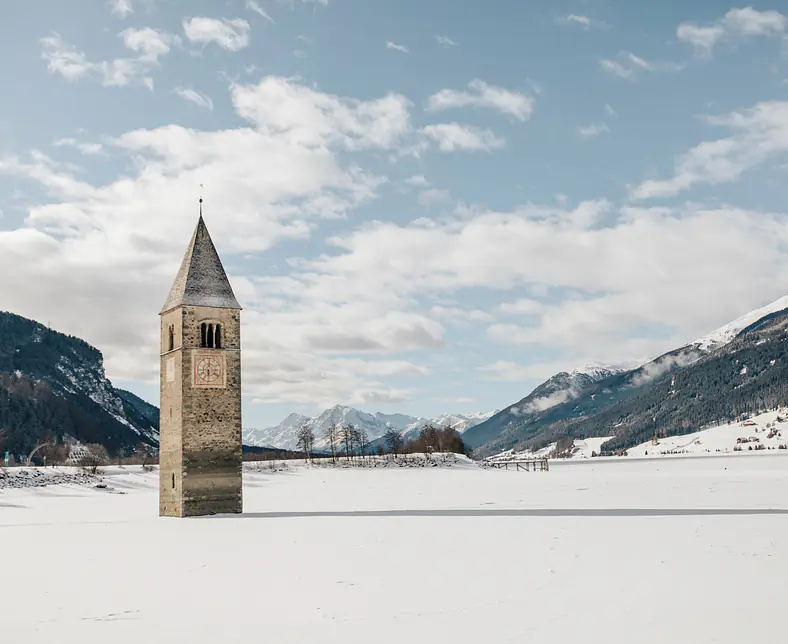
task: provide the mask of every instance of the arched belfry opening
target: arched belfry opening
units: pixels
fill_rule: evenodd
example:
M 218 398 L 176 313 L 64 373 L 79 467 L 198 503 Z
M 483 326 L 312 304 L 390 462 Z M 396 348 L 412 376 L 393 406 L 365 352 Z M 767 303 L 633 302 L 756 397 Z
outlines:
M 222 345 L 221 343 L 222 337 L 221 324 L 213 322 L 203 322 L 201 325 L 201 348 L 221 349 Z
M 222 349 L 222 325 L 217 322 L 203 322 L 200 326 L 200 346 L 204 349 Z

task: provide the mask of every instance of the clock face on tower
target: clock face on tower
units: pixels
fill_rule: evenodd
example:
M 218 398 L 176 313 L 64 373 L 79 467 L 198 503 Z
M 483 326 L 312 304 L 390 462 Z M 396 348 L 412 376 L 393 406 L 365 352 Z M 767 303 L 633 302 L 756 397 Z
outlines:
M 224 354 L 217 352 L 195 352 L 193 359 L 193 387 L 203 387 L 224 388 L 226 384 Z

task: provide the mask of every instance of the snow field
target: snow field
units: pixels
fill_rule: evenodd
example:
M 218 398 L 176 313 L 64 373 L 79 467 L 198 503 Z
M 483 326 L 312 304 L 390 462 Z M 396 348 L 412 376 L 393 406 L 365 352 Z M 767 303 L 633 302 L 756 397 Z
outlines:
M 745 421 L 728 423 L 707 428 L 694 433 L 658 439 L 658 444 L 654 445 L 651 440 L 627 449 L 627 458 L 651 458 L 665 456 L 694 456 L 738 454 L 737 447 L 741 447 L 741 453 L 756 454 L 765 454 L 781 449 L 779 445 L 788 445 L 788 410 L 782 409 L 759 414 Z M 594 437 L 584 440 L 575 440 L 570 459 L 580 459 L 591 458 L 593 452 L 599 453 L 601 446 L 611 437 Z M 490 458 L 492 460 L 510 460 L 518 458 L 538 458 L 551 457 L 556 448 L 556 442 L 536 451 L 528 450 L 519 451 L 507 450 Z M 749 440 L 743 444 L 736 441 L 740 438 Z M 758 444 L 763 445 L 762 449 L 755 450 Z
M 244 516 L 162 520 L 157 515 L 157 475 L 134 468 L 108 468 L 103 490 L 76 484 L 0 491 L 0 537 L 5 555 L 0 593 L 5 637 L 14 642 L 249 642 L 450 642 L 629 643 L 782 641 L 782 591 L 788 567 L 784 536 L 788 531 L 788 515 L 768 511 L 787 507 L 788 457 L 774 452 L 754 458 L 556 461 L 549 472 L 488 471 L 470 465 L 448 468 L 339 469 L 296 467 L 272 474 L 246 471 Z
M 760 454 L 779 449 L 779 445 L 788 445 L 788 413 L 785 409 L 763 413 L 743 422 L 737 422 L 711 427 L 696 433 L 659 439 L 659 445 L 654 445 L 649 441 L 628 450 L 629 456 L 663 455 L 669 452 L 698 455 L 724 453 L 732 453 L 736 447 L 741 447 L 743 452 L 749 452 L 748 447 L 752 446 L 754 452 L 756 444 L 762 444 L 766 449 L 755 452 Z M 758 439 L 752 443 L 737 444 L 737 438 Z M 768 438 L 772 429 L 776 430 L 773 436 Z

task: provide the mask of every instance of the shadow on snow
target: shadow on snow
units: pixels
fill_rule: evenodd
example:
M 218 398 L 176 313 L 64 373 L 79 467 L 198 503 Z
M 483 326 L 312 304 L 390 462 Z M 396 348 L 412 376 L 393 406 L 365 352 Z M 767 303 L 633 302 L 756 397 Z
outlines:
M 318 518 L 346 517 L 350 518 L 379 517 L 387 518 L 408 517 L 652 517 L 715 516 L 778 515 L 788 515 L 788 509 L 758 508 L 617 508 L 531 508 L 527 509 L 434 509 L 412 510 L 362 510 L 340 511 L 286 511 L 254 512 L 232 515 L 217 515 L 193 518 L 210 519 L 223 518 L 256 519 Z

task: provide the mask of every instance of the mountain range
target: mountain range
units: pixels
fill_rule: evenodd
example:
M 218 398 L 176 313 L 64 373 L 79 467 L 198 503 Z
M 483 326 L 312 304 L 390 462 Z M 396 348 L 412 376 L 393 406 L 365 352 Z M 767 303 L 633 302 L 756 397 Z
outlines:
M 372 442 L 380 438 L 391 428 L 400 431 L 406 439 L 416 435 L 426 423 L 441 427 L 450 425 L 461 433 L 492 416 L 495 412 L 467 414 L 447 414 L 432 419 L 420 418 L 402 414 L 368 413 L 346 406 L 337 405 L 312 418 L 295 412 L 290 414 L 278 425 L 262 429 L 243 429 L 243 440 L 245 445 L 272 447 L 293 450 L 298 448 L 298 430 L 306 423 L 313 431 L 316 438 L 314 448 L 320 450 L 329 448 L 324 432 L 332 425 L 352 425 L 356 428 L 366 430 L 368 438 Z
M 601 448 L 603 454 L 625 449 L 658 434 L 664 436 L 691 433 L 709 425 L 772 408 L 785 401 L 788 387 L 788 301 L 787 296 L 747 314 L 707 335 L 635 368 L 601 368 L 591 373 L 562 373 L 552 377 L 524 398 L 467 431 L 462 439 L 479 455 L 488 455 L 508 449 L 538 448 L 563 437 L 588 438 L 595 436 L 613 436 Z
M 307 423 L 316 435 L 315 449 L 326 449 L 325 430 L 333 424 L 351 425 L 364 430 L 372 443 L 393 428 L 412 438 L 424 425 L 453 426 L 463 434 L 463 442 L 481 456 L 509 449 L 538 448 L 562 438 L 612 437 L 600 447 L 604 453 L 621 450 L 654 436 L 691 433 L 709 425 L 770 409 L 788 400 L 788 296 L 748 313 L 703 337 L 640 365 L 594 365 L 553 375 L 520 400 L 500 411 L 474 414 L 449 414 L 430 419 L 401 414 L 368 413 L 339 404 L 314 417 L 293 413 L 271 428 L 243 430 L 244 444 L 257 448 L 297 449 L 297 431 Z M 77 337 L 61 334 L 35 321 L 0 311 L 0 443 L 13 454 L 27 454 L 38 441 L 67 438 L 104 445 L 111 454 L 124 454 L 145 445 L 155 449 L 158 443 L 158 409 L 131 393 L 114 387 L 104 373 L 102 352 Z

